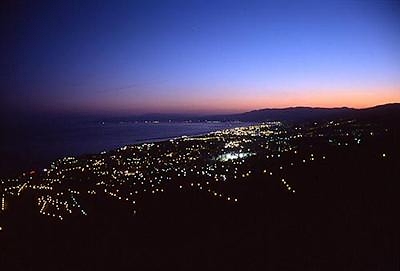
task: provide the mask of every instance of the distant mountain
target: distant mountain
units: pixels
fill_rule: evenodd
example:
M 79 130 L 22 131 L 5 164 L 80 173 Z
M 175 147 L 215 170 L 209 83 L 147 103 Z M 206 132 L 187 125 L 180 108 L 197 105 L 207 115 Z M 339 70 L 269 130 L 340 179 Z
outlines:
M 303 107 L 294 107 L 278 109 L 272 108 L 251 111 L 239 114 L 212 116 L 208 116 L 208 120 L 223 120 L 228 121 L 228 120 L 251 121 L 286 121 L 293 122 L 312 121 L 334 119 L 342 118 L 346 119 L 350 118 L 365 119 L 371 118 L 384 120 L 399 119 L 400 115 L 400 103 L 394 103 L 392 104 L 388 104 L 362 109 L 357 109 L 345 107 L 335 108 L 325 108 Z
M 353 118 L 363 121 L 373 122 L 376 123 L 383 124 L 387 126 L 394 127 L 398 130 L 400 129 L 400 103 L 394 103 L 390 104 L 386 104 L 364 109 L 357 110 Z
M 392 103 L 388 104 L 380 105 L 368 108 L 362 109 L 357 110 L 357 116 L 360 117 L 368 118 L 369 117 L 386 119 L 384 118 L 398 118 L 400 115 L 400 103 Z
M 277 121 L 296 122 L 329 120 L 336 119 L 357 119 L 364 120 L 373 119 L 379 121 L 385 121 L 400 120 L 400 103 L 393 103 L 362 109 L 357 109 L 345 107 L 331 108 L 309 107 L 270 108 L 251 111 L 237 114 L 215 115 L 209 115 L 179 114 L 148 114 L 133 116 L 105 118 L 101 120 L 114 122 L 119 121 L 137 121 L 141 122 L 148 121 L 155 121 L 166 122 L 171 121 L 175 122 L 190 121 L 196 122 L 213 121 L 241 121 L 248 122 L 271 121 Z
M 323 108 L 301 107 L 289 107 L 291 108 L 275 109 L 266 109 L 256 110 L 240 114 L 236 114 L 229 117 L 243 121 L 272 121 L 276 120 L 281 121 L 301 121 L 316 120 L 328 118 L 335 118 L 347 115 L 352 113 L 355 109 L 345 107 L 339 108 Z

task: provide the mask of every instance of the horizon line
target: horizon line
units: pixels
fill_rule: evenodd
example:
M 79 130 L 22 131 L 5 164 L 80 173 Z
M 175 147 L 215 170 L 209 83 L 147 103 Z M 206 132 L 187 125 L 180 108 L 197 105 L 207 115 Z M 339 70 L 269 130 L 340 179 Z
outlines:
M 227 111 L 221 112 L 221 110 L 217 110 L 213 112 L 189 111 L 180 111 L 158 112 L 154 111 L 141 113 L 130 112 L 112 111 L 86 111 L 88 112 L 80 111 L 58 111 L 60 112 L 52 111 L 45 111 L 47 110 L 31 112 L 24 111 L 18 112 L 13 112 L 14 114 L 25 115 L 32 115 L 75 116 L 101 116 L 118 117 L 156 115 L 164 116 L 168 115 L 185 116 L 183 115 L 197 116 L 201 116 L 206 117 L 206 116 L 243 114 L 250 112 L 266 110 L 280 110 L 301 108 L 320 109 L 349 109 L 360 110 L 373 108 L 381 106 L 392 105 L 400 105 L 400 101 L 392 102 L 376 104 L 372 105 L 372 106 L 354 107 L 344 105 L 342 106 L 334 106 L 330 107 L 322 106 L 317 106 L 297 105 L 277 107 L 267 107 L 251 109 L 247 110 L 235 111 Z

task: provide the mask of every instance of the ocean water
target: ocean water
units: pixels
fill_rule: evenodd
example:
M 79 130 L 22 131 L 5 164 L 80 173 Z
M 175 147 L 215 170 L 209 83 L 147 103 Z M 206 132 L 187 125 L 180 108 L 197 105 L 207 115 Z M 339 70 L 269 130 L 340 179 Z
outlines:
M 75 156 L 86 154 L 98 153 L 131 144 L 154 141 L 165 140 L 186 135 L 189 136 L 202 134 L 224 129 L 247 125 L 246 123 L 221 122 L 219 123 L 187 123 L 183 122 L 148 123 L 122 122 L 111 122 L 107 123 L 97 122 L 72 122 L 68 123 L 49 123 L 37 125 L 30 125 L 26 127 L 20 127 L 8 133 L 8 135 L 2 138 L 0 146 L 0 154 L 2 158 L 0 166 L 0 176 L 12 172 L 37 168 L 44 167 L 53 160 L 66 156 Z

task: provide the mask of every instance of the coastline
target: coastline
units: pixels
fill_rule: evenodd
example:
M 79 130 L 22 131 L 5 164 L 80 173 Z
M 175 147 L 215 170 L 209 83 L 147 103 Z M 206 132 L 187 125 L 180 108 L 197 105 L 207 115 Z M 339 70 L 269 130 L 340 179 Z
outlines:
M 206 132 L 202 131 L 192 131 L 188 128 L 186 133 L 179 131 L 174 132 L 178 135 L 168 136 L 151 136 L 147 139 L 145 135 L 134 140 L 128 141 L 125 137 L 123 141 L 117 139 L 114 141 L 107 138 L 101 138 L 102 134 L 97 137 L 90 138 L 89 143 L 96 143 L 95 150 L 89 151 L 74 150 L 71 146 L 71 142 L 66 142 L 57 138 L 60 143 L 58 147 L 62 146 L 62 150 L 56 153 L 55 149 L 43 139 L 38 143 L 34 142 L 30 144 L 35 147 L 30 147 L 27 141 L 31 138 L 27 137 L 24 143 L 29 146 L 24 148 L 16 146 L 22 148 L 14 151 L 12 146 L 6 146 L 2 147 L 3 156 L 8 157 L 8 160 L 4 160 L 0 168 L 0 176 L 11 176 L 23 172 L 28 172 L 32 170 L 39 170 L 46 167 L 53 161 L 67 157 L 75 157 L 88 156 L 116 150 L 125 146 L 130 146 L 148 143 L 163 142 L 168 140 L 181 138 L 185 136 L 190 137 L 203 136 L 215 132 L 227 129 L 252 125 L 255 122 L 232 122 L 210 123 L 184 123 L 180 122 L 171 124 L 171 123 L 160 122 L 156 124 L 152 123 L 140 123 L 146 127 L 159 127 L 159 124 L 168 125 L 168 128 L 178 125 L 186 126 L 196 124 L 204 124 L 210 126 Z M 111 125 L 112 136 L 116 135 L 121 137 L 117 130 L 122 128 L 122 132 L 126 133 L 125 128 L 132 129 L 132 126 L 117 126 Z M 94 128 L 98 132 L 103 126 L 82 126 Z M 85 146 L 79 138 L 72 143 L 78 143 Z M 39 144 L 43 145 L 41 150 L 35 150 Z M 87 137 L 86 130 L 83 136 Z M 135 135 L 130 136 L 134 139 Z M 100 148 L 99 145 L 105 146 Z M 111 128 L 108 125 L 107 129 Z M 160 127 L 161 130 L 165 127 Z M 75 132 L 73 128 L 71 131 Z

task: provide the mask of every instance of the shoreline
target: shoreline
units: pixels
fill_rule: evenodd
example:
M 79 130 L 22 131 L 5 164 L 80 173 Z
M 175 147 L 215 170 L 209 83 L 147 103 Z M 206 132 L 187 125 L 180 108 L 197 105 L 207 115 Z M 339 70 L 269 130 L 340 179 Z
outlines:
M 0 168 L 0 177 L 3 177 L 16 175 L 22 172 L 39 171 L 47 167 L 54 161 L 67 157 L 75 157 L 77 158 L 86 156 L 99 155 L 103 153 L 106 153 L 117 150 L 126 146 L 132 146 L 144 144 L 149 143 L 156 143 L 164 142 L 177 139 L 184 137 L 197 137 L 207 135 L 219 131 L 241 127 L 249 126 L 255 124 L 255 122 L 230 122 L 228 123 L 232 125 L 227 125 L 227 127 L 222 127 L 206 132 L 194 133 L 186 133 L 183 135 L 173 136 L 159 137 L 155 137 L 144 139 L 139 139 L 130 143 L 120 145 L 108 148 L 104 148 L 103 150 L 94 152 L 85 152 L 73 154 L 66 154 L 55 156 L 52 158 L 44 159 L 41 161 L 37 160 L 36 162 L 28 163 L 32 161 L 32 160 L 27 159 L 27 165 L 21 166 L 20 167 L 18 162 L 14 163 L 10 163 L 6 169 Z M 38 157 L 42 156 L 39 154 L 34 154 Z M 149 123 L 147 124 L 153 125 L 153 123 Z M 181 124 L 188 124 L 186 123 L 178 123 Z M 228 122 L 223 122 L 226 124 Z M 221 123 L 217 123 L 220 125 Z

